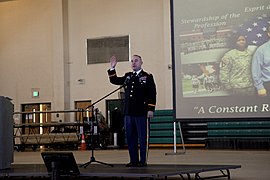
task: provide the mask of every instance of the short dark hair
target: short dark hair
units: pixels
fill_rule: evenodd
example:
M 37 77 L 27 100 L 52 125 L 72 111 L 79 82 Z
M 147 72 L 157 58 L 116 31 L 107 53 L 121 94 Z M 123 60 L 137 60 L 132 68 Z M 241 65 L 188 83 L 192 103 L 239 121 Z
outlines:
M 135 56 L 141 59 L 142 60 L 141 56 L 136 54 L 132 55 Z

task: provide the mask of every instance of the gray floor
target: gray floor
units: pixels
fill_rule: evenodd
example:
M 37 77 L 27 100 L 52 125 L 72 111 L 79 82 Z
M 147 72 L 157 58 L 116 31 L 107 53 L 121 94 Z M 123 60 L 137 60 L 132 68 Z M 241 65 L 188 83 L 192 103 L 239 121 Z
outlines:
M 157 148 L 149 150 L 148 164 L 202 164 L 235 165 L 241 165 L 241 168 L 231 170 L 231 179 L 236 180 L 270 180 L 270 151 L 254 150 L 250 151 L 246 150 L 216 150 L 194 149 L 187 149 L 185 154 L 165 155 L 167 153 L 173 153 L 173 149 L 155 149 Z M 125 149 L 112 149 L 108 150 L 94 150 L 94 156 L 96 160 L 111 164 L 126 163 L 129 161 L 128 156 L 128 151 Z M 14 164 L 43 164 L 43 160 L 41 158 L 40 152 L 45 150 L 31 152 L 33 151 L 17 152 L 14 153 Z M 77 150 L 79 151 L 72 151 L 78 164 L 88 162 L 92 154 L 90 150 L 84 151 Z M 210 174 L 201 174 L 202 178 L 205 175 L 207 176 L 212 174 L 212 173 L 216 174 L 218 172 L 213 172 Z M 181 153 L 181 148 L 176 151 Z M 219 179 L 225 179 L 223 178 L 216 178 Z M 177 178 L 181 179 L 180 177 Z

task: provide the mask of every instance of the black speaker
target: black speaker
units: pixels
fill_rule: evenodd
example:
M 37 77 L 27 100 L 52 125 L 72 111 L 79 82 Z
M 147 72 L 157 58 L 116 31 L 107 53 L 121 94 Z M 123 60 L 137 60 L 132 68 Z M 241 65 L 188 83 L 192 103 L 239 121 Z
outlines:
M 11 162 L 12 164 L 14 160 L 13 147 L 14 149 L 13 136 L 13 117 L 14 107 L 12 103 L 11 104 L 10 99 L 2 96 L 0 96 L 0 169 L 6 169 L 11 167 Z
M 60 179 L 61 176 L 78 176 L 80 173 L 79 169 L 75 160 L 75 158 L 72 152 L 42 152 L 41 155 L 46 167 L 49 174 L 51 174 L 53 180 L 54 179 Z

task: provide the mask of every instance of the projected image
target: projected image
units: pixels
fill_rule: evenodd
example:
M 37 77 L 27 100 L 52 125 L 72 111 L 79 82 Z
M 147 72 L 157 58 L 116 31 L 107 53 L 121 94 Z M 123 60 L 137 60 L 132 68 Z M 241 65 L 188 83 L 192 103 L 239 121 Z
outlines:
M 178 37 L 181 39 L 181 69 L 183 75 L 182 80 L 182 85 L 183 97 L 216 96 L 221 96 L 228 95 L 228 92 L 224 91 L 224 90 L 219 78 L 220 73 L 219 62 L 220 56 L 229 50 L 226 39 L 229 35 L 231 31 L 229 30 L 218 32 L 214 29 L 211 30 L 213 31 L 206 34 L 202 32 L 198 32 L 190 34 L 182 34 Z
M 180 34 L 181 48 L 181 62 L 183 78 L 182 79 L 182 85 L 183 97 L 215 96 L 223 96 L 236 95 L 243 96 L 248 95 L 248 96 L 257 94 L 253 81 L 251 69 L 252 56 L 257 47 L 261 45 L 267 41 L 267 33 L 266 29 L 268 25 L 269 19 L 266 14 L 251 19 L 243 24 L 237 25 L 234 27 L 228 27 L 225 29 L 216 30 L 216 28 L 210 28 L 207 33 L 198 31 L 199 32 L 188 34 Z
M 255 68 L 253 60 L 254 54 L 258 48 L 270 39 L 267 28 L 270 26 L 270 3 L 266 0 L 260 0 L 255 2 L 251 0 L 240 0 L 236 2 L 232 0 L 227 1 L 219 0 L 204 0 L 199 2 L 194 0 L 184 1 L 186 0 L 172 0 L 173 12 L 173 44 L 174 52 L 173 56 L 174 66 L 174 93 L 176 113 L 176 117 L 180 119 L 187 118 L 237 118 L 270 117 L 270 105 L 266 98 L 260 98 L 259 89 L 262 83 L 259 76 L 253 74 L 258 72 L 258 68 L 267 69 L 267 67 L 257 64 Z
M 183 97 L 196 97 L 215 96 L 220 96 L 227 95 L 227 93 L 223 91 L 222 90 L 222 86 L 218 78 L 218 64 L 216 63 L 207 62 L 207 63 L 185 64 L 182 65 L 183 69 L 182 71 L 183 73 L 182 81 Z

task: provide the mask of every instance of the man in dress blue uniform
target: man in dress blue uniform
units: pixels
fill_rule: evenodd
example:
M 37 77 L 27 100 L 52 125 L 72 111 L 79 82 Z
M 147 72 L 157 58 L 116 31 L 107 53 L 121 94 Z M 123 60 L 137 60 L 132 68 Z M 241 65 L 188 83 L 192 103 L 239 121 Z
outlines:
M 133 55 L 131 60 L 131 64 L 132 72 L 127 72 L 124 76 L 118 77 L 116 73 L 115 67 L 117 63 L 117 60 L 115 56 L 110 57 L 111 68 L 107 71 L 111 83 L 117 85 L 124 85 L 125 93 L 125 99 L 124 116 L 126 136 L 128 145 L 130 160 L 130 162 L 125 166 L 130 167 L 138 167 L 147 166 L 147 133 L 149 128 L 147 121 L 152 118 L 154 113 L 156 102 L 156 86 L 154 80 L 153 75 L 143 71 L 142 66 L 143 62 L 141 56 L 137 55 Z M 138 138 L 140 145 L 140 157 L 139 159 L 138 144 Z

